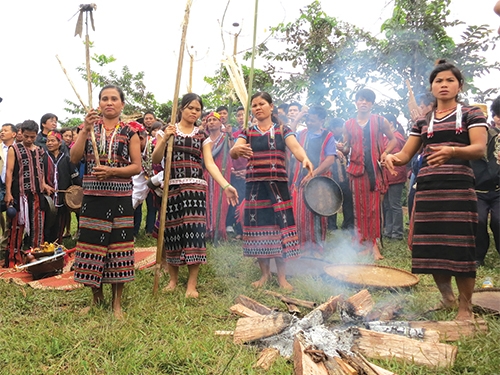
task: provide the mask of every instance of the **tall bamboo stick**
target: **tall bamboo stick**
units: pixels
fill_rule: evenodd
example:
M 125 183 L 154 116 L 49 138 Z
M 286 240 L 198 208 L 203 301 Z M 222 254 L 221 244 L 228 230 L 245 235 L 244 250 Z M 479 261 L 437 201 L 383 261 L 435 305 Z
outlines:
M 56 57 L 62 69 L 68 80 L 76 95 L 84 109 L 87 113 L 90 111 L 90 107 L 86 107 L 88 106 L 83 102 L 83 100 L 77 91 L 75 86 L 72 81 L 63 65 L 58 55 L 56 55 Z M 91 137 L 93 149 L 95 156 L 97 165 L 100 165 L 99 154 L 95 138 L 95 134 L 93 130 L 93 128 L 91 132 Z
M 248 96 L 247 107 L 249 109 L 251 109 L 251 100 L 253 87 L 254 73 L 254 62 L 255 58 L 256 40 L 257 31 L 258 9 L 258 0 L 255 0 L 254 21 L 253 43 L 252 48 L 251 62 L 251 66 L 249 76 Z M 245 129 L 248 123 L 248 110 L 246 110 L 245 113 L 244 124 Z
M 166 218 L 166 213 L 171 167 L 171 163 L 174 138 L 172 135 L 167 142 L 166 158 L 164 174 L 164 182 L 162 202 L 159 215 L 160 215 L 160 221 L 159 225 L 157 247 L 155 271 L 153 290 L 153 294 L 156 295 L 158 289 L 162 263 L 162 256 L 164 245 L 164 234 Z M 182 30 L 181 42 L 180 43 L 178 64 L 172 108 L 171 121 L 176 121 L 178 105 L 178 100 L 180 88 L 180 83 L 182 72 L 183 59 L 185 50 L 185 42 L 187 31 L 192 0 L 187 0 Z

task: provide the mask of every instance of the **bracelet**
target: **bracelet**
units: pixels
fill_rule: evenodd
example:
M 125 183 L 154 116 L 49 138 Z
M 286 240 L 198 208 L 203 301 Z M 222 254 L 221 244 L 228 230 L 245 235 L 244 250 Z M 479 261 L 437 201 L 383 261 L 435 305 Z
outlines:
M 222 190 L 224 190 L 232 185 L 228 183 L 227 185 L 222 188 Z

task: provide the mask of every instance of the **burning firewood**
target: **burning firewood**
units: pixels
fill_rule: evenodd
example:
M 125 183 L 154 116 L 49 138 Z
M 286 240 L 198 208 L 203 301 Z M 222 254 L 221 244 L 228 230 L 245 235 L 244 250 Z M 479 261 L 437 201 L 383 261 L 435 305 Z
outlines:
M 240 304 L 262 315 L 267 315 L 272 313 L 273 311 L 272 309 L 246 296 L 242 295 L 239 295 L 235 300 L 235 304 Z
M 229 308 L 230 312 L 236 315 L 238 315 L 242 317 L 252 317 L 261 316 L 263 315 L 241 304 L 235 304 Z
M 342 320 L 347 321 L 354 321 L 359 320 L 365 318 L 372 309 L 374 305 L 374 302 L 368 290 L 364 289 L 349 298 L 343 303 L 342 303 L 340 311 Z
M 413 321 L 407 322 L 411 328 L 421 328 L 427 330 L 425 331 L 432 330 L 438 331 L 440 340 L 445 341 L 458 341 L 463 335 L 468 337 L 473 336 L 478 332 L 487 332 L 488 328 L 486 322 L 482 319 L 476 319 L 478 320 L 461 322 L 455 321 Z
M 357 375 L 358 373 L 355 369 L 346 362 L 340 358 L 338 357 L 334 357 L 334 359 L 345 374 L 352 375 Z
M 371 312 L 368 313 L 365 318 L 366 321 L 388 321 L 393 319 L 396 315 L 402 308 L 401 303 L 387 302 L 379 305 L 375 305 Z
M 266 290 L 265 289 L 264 293 L 275 297 L 286 303 L 290 303 L 298 306 L 302 306 L 310 309 L 314 309 L 317 305 L 315 302 L 307 301 L 293 298 L 287 297 L 275 292 Z
M 338 296 L 331 296 L 327 301 L 315 308 L 315 310 L 317 310 L 321 311 L 323 317 L 323 321 L 325 321 L 336 311 L 338 303 L 342 300 L 342 296 L 340 295 L 336 295 Z
M 355 345 L 352 350 L 358 351 L 368 357 L 385 359 L 394 358 L 413 362 L 416 364 L 431 367 L 445 367 L 452 366 L 455 360 L 457 353 L 457 348 L 451 345 L 433 342 L 431 343 L 416 340 L 396 335 L 376 332 L 360 328 L 357 328 L 358 334 L 355 340 Z
M 372 321 L 365 323 L 365 327 L 373 331 L 392 334 L 408 337 L 408 338 L 422 340 L 428 342 L 440 342 L 440 335 L 438 331 L 432 329 L 418 328 L 410 326 L 409 322 L 403 321 Z
M 287 307 L 289 313 L 293 315 L 297 314 L 301 314 L 301 312 L 300 310 L 295 304 L 284 302 Z
M 279 351 L 277 349 L 273 348 L 266 348 L 261 351 L 261 352 L 257 361 L 252 367 L 255 368 L 261 368 L 265 370 L 268 370 L 280 355 Z
M 239 318 L 236 328 L 234 332 L 234 343 L 239 344 L 253 341 L 275 335 L 283 331 L 291 323 L 293 316 L 282 313 L 276 313 L 268 315 L 255 317 Z
M 312 357 L 305 352 L 306 348 L 309 347 L 304 336 L 300 333 L 295 336 L 293 344 L 294 375 L 329 375 L 324 363 L 322 362 L 315 362 Z

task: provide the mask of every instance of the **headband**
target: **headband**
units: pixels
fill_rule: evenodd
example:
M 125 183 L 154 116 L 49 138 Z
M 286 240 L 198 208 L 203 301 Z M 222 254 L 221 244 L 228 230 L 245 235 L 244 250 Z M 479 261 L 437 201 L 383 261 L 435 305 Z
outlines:
M 210 117 L 214 117 L 218 119 L 219 121 L 220 119 L 220 114 L 217 112 L 213 111 L 209 113 L 205 118 L 206 122 Z
M 47 137 L 52 136 L 56 137 L 59 141 L 62 141 L 62 137 L 60 133 L 53 131 L 49 131 L 49 134 L 48 132 Z

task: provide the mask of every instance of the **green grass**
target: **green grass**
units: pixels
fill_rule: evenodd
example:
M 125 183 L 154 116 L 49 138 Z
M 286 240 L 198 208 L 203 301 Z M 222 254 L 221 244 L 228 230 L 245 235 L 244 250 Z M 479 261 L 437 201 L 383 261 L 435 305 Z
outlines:
M 208 246 L 208 264 L 201 267 L 199 278 L 200 299 L 188 300 L 184 298 L 187 269 L 181 267 L 179 288 L 173 293 L 159 293 L 157 297 L 152 297 L 153 271 L 137 271 L 136 280 L 126 285 L 123 304 L 126 317 L 122 322 L 114 319 L 109 303 L 111 290 L 105 289 L 106 305 L 95 307 L 86 315 L 81 315 L 80 310 L 88 305 L 91 298 L 90 291 L 85 288 L 69 292 L 35 290 L 28 287 L 0 282 L 0 298 L 3 303 L 0 309 L 0 374 L 282 374 L 293 374 L 293 364 L 282 357 L 267 372 L 251 368 L 257 358 L 258 350 L 248 346 L 235 345 L 229 337 L 214 336 L 214 330 L 234 330 L 238 318 L 227 312 L 237 295 L 244 294 L 270 306 L 284 307 L 278 300 L 250 287 L 250 283 L 259 277 L 259 270 L 252 259 L 242 257 L 241 243 L 230 242 L 218 247 Z M 399 374 L 500 374 L 500 324 L 496 317 L 485 316 L 490 328 L 488 333 L 457 342 L 458 356 L 453 368 L 437 370 L 393 361 L 374 361 L 380 365 Z M 372 290 L 375 301 L 397 298 L 405 302 L 402 319 L 407 318 L 452 320 L 454 312 L 440 312 L 424 316 L 423 312 L 439 300 L 437 289 L 429 276 L 421 276 L 419 284 L 410 290 Z M 336 283 L 327 277 L 300 276 L 290 280 L 296 289 L 290 296 L 322 302 L 332 295 L 343 293 L 350 296 L 358 289 Z M 386 241 L 382 264 L 410 270 L 410 254 L 404 241 Z M 485 266 L 478 270 L 477 287 L 486 276 L 490 276 L 495 286 L 500 286 L 500 261 L 497 252 L 489 251 Z M 339 259 L 344 251 L 340 249 L 341 238 L 335 234 L 330 236 L 325 255 L 330 260 Z M 154 241 L 140 234 L 137 246 L 154 246 Z M 163 274 L 160 288 L 166 285 L 168 278 Z M 268 288 L 279 290 L 274 280 Z M 338 315 L 333 315 L 331 323 L 339 319 Z

